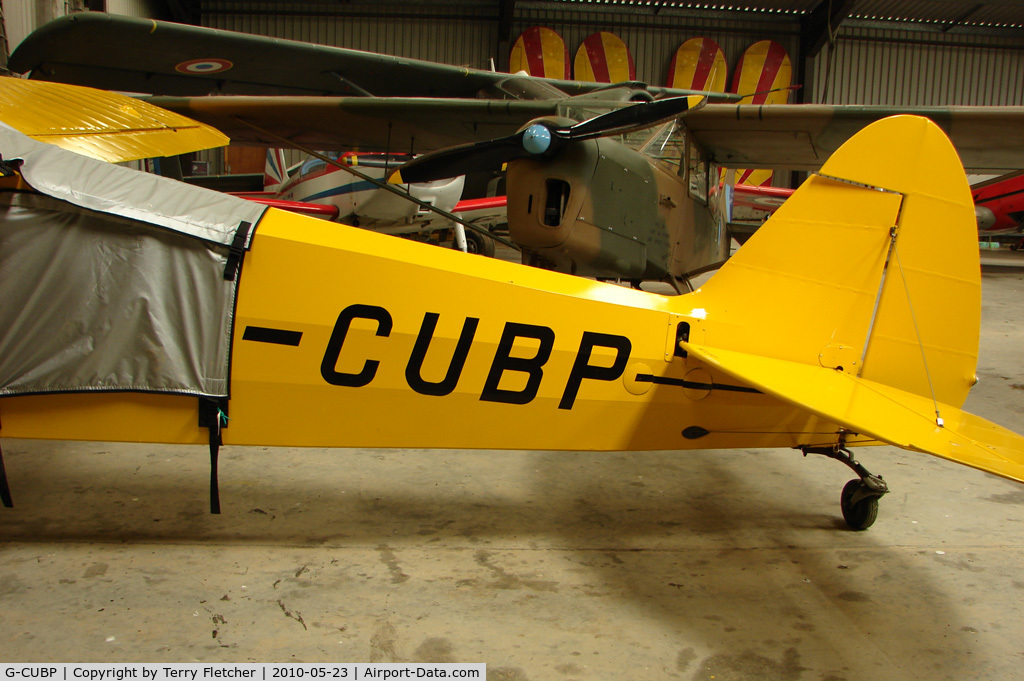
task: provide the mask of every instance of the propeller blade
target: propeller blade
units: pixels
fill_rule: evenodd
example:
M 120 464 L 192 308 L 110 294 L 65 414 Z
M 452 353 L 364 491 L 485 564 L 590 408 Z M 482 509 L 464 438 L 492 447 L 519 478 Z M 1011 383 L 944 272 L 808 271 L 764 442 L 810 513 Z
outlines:
M 560 139 L 552 134 L 551 128 L 542 124 L 534 124 L 522 131 L 507 137 L 455 147 L 423 155 L 402 166 L 389 181 L 398 184 L 425 182 L 453 177 L 473 172 L 499 170 L 504 163 L 520 158 L 541 156 L 556 149 L 561 143 Z
M 500 169 L 501 165 L 509 160 L 529 154 L 523 148 L 521 142 L 522 132 L 508 137 L 454 147 L 423 155 L 403 165 L 390 179 L 390 183 L 401 184 L 426 182 L 460 176 L 471 172 L 486 171 Z
M 683 96 L 640 103 L 606 113 L 575 125 L 564 132 L 570 140 L 582 140 L 624 133 L 649 127 L 683 114 L 689 107 L 689 97 Z
M 458 176 L 473 172 L 497 170 L 505 163 L 522 158 L 549 158 L 558 152 L 566 143 L 628 132 L 649 127 L 682 114 L 688 109 L 688 96 L 679 97 L 642 103 L 618 109 L 566 128 L 557 128 L 549 124 L 535 123 L 518 133 L 507 137 L 455 147 L 423 155 L 404 165 L 388 180 L 392 183 L 399 184 L 426 182 Z

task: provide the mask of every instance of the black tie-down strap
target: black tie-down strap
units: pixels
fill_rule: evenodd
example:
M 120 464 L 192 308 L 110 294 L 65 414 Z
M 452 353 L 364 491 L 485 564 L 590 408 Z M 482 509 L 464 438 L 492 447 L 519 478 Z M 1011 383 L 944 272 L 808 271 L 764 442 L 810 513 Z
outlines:
M 210 514 L 220 514 L 219 484 L 218 478 L 219 449 L 222 444 L 221 430 L 228 426 L 228 404 L 226 399 L 218 399 L 202 397 L 199 404 L 199 426 L 208 428 L 211 466 L 210 481 Z
M 5 160 L 0 154 L 0 177 L 9 177 L 18 173 L 23 163 L 23 159 L 15 159 Z
M 228 255 L 223 276 L 225 281 L 235 281 L 237 277 L 243 259 L 248 246 L 249 237 L 252 227 L 251 222 L 241 221 L 237 230 L 232 243 Z
M 8 484 L 2 453 L 2 449 L 0 449 L 0 501 L 2 501 L 3 506 L 7 508 L 13 508 L 13 502 Z

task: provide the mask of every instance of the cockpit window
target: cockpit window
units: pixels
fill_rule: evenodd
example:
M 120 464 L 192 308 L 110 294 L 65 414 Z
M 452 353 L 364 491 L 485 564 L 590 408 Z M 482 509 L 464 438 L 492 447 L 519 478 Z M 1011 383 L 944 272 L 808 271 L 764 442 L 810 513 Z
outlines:
M 707 160 L 696 145 L 690 145 L 687 162 L 688 166 L 687 171 L 689 190 L 691 197 L 706 204 L 708 200 L 710 185 L 713 181 L 717 187 L 717 177 L 709 182 L 709 165 Z
M 671 120 L 657 127 L 647 128 L 615 136 L 616 140 L 635 150 L 640 152 L 667 166 L 670 171 L 680 175 L 683 164 L 683 158 L 686 145 L 685 127 L 676 120 Z M 593 101 L 572 99 L 563 104 L 559 103 L 559 115 L 582 122 L 615 109 L 599 105 Z
M 302 177 L 321 171 L 326 167 L 326 162 L 317 157 L 311 156 L 301 165 L 300 174 Z M 336 162 L 340 156 L 340 152 L 333 151 L 331 152 L 321 152 L 323 156 Z
M 647 131 L 647 136 L 638 148 L 642 153 L 668 167 L 674 172 L 678 173 L 682 163 L 682 159 L 684 155 L 686 138 L 684 132 L 685 128 L 675 120 L 666 123 L 661 126 Z

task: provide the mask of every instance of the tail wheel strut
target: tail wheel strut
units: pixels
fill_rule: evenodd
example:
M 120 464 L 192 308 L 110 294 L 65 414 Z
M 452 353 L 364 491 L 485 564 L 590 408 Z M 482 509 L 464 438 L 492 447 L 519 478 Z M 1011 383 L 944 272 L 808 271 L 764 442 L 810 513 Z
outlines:
M 840 498 L 841 508 L 844 520 L 853 529 L 858 531 L 867 530 L 877 519 L 879 498 L 889 491 L 887 485 L 881 476 L 870 473 L 864 466 L 854 459 L 850 451 L 840 444 L 830 447 L 799 447 L 805 456 L 809 454 L 820 454 L 841 462 L 853 470 L 860 477 L 845 483 Z

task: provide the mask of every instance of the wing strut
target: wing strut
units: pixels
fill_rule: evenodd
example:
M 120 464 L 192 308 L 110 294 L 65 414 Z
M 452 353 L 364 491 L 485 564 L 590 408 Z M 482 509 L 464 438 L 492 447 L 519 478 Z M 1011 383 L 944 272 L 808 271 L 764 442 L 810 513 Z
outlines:
M 344 77 L 335 70 L 325 72 L 337 78 L 344 87 L 349 89 L 358 96 L 369 97 L 376 97 L 373 94 Z

